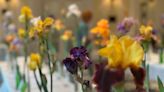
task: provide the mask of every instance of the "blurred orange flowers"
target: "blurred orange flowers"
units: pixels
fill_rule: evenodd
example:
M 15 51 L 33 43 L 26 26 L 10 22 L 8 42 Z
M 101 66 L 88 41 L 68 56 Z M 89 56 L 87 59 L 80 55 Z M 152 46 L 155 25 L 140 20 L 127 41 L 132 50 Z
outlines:
M 101 19 L 97 24 L 97 26 L 90 30 L 90 32 L 93 36 L 94 35 L 98 38 L 100 39 L 95 40 L 96 44 L 105 45 L 107 44 L 109 37 L 110 32 L 109 25 L 108 21 L 105 19 Z

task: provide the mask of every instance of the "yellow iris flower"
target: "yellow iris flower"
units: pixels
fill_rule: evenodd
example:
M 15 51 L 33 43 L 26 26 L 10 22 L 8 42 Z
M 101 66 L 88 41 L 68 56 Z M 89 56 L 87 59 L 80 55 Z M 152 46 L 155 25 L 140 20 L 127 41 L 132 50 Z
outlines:
M 32 13 L 31 9 L 27 6 L 23 6 L 25 7 L 22 7 L 21 12 L 21 14 L 26 16 L 27 18 L 31 18 L 32 17 Z
M 36 68 L 40 65 L 41 61 L 41 56 L 37 53 L 32 53 L 30 56 L 30 61 L 28 65 L 28 67 L 32 70 L 36 70 Z
M 33 28 L 31 28 L 29 32 L 29 38 L 33 38 L 35 35 L 35 29 Z
M 18 32 L 18 34 L 19 38 L 23 39 L 25 37 L 26 33 L 27 32 L 23 29 L 19 29 Z
M 111 36 L 111 38 L 107 46 L 108 47 L 103 48 L 99 50 L 99 55 L 104 57 L 108 58 L 108 67 L 110 68 L 125 69 L 129 67 L 132 68 L 139 68 L 142 62 L 142 61 L 144 54 L 143 47 L 142 49 L 141 45 L 130 37 L 128 36 L 124 36 L 119 39 L 115 36 Z
M 35 31 L 36 29 L 38 33 L 42 33 L 42 32 L 46 31 L 46 28 L 51 26 L 53 24 L 54 20 L 52 18 L 48 17 L 46 19 L 42 21 L 43 20 L 40 20 L 38 21 L 36 26 L 35 27 Z
M 20 22 L 24 22 L 29 20 L 33 17 L 31 9 L 27 6 L 23 6 L 21 9 L 21 15 L 19 17 Z
M 150 26 L 146 26 L 142 25 L 139 30 L 141 35 L 145 38 L 143 39 L 150 39 L 152 35 L 152 30 L 154 29 Z
M 45 18 L 45 20 L 43 22 L 45 28 L 52 25 L 54 22 L 54 20 L 52 18 L 49 17 Z

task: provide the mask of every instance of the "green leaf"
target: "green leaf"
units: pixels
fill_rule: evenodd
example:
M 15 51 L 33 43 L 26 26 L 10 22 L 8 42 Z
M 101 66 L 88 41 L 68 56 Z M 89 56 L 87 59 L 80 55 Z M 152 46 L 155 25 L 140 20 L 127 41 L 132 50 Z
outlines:
M 161 65 L 164 61 L 164 58 L 163 49 L 161 47 L 160 52 L 160 63 Z
M 21 88 L 21 92 L 26 92 L 27 87 L 27 83 L 25 82 L 24 82 Z
M 144 41 L 143 40 L 142 45 L 144 49 L 144 52 L 148 52 L 149 47 L 149 43 L 151 42 L 147 41 Z
M 159 79 L 159 75 L 157 78 L 158 82 L 159 92 L 164 92 L 164 86 L 160 78 Z
M 17 90 L 21 82 L 21 76 L 18 71 L 16 74 L 16 88 Z
M 124 92 L 125 91 L 124 88 L 124 83 L 122 82 L 120 83 L 119 83 L 113 87 L 113 91 L 116 92 Z
M 150 64 L 146 65 L 146 77 L 145 84 L 147 92 L 148 92 L 150 88 L 150 84 L 149 73 L 149 65 Z
M 54 54 L 55 52 L 56 54 L 56 49 L 50 41 L 49 40 L 48 44 L 50 51 L 50 53 Z

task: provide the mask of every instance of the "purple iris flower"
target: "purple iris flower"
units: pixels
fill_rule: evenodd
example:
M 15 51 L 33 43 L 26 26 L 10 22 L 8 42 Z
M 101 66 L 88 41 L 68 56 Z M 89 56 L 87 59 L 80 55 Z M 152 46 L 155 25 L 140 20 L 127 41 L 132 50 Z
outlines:
M 125 18 L 124 18 L 122 22 L 118 24 L 117 28 L 121 33 L 125 34 L 130 31 L 131 27 L 137 22 L 133 19 L 135 18 L 129 17 Z
M 17 38 L 15 38 L 12 42 L 13 45 L 21 45 L 23 43 Z
M 122 33 L 124 34 L 128 32 L 128 30 L 126 30 L 125 26 L 121 23 L 117 25 L 117 29 Z
M 85 69 L 87 69 L 92 63 L 88 57 L 87 49 L 85 47 L 81 46 L 82 47 L 75 47 L 70 50 L 70 54 L 72 59 L 74 59 L 81 65 L 82 63 L 82 67 Z
M 158 34 L 158 30 L 154 29 L 153 29 L 152 33 L 153 35 L 157 35 Z
M 72 74 L 76 74 L 78 69 L 78 63 L 74 60 L 70 58 L 67 58 L 63 60 L 63 62 L 67 70 Z

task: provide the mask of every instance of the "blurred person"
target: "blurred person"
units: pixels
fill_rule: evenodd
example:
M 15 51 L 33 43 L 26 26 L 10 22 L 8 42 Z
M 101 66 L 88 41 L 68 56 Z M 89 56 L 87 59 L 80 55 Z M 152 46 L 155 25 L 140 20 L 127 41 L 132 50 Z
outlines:
M 92 18 L 92 14 L 91 11 L 88 10 L 83 12 L 82 11 L 81 20 L 79 24 L 78 29 L 76 33 L 78 34 L 76 34 L 77 44 L 78 46 L 85 45 L 88 35 L 89 28 L 89 24 Z

